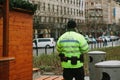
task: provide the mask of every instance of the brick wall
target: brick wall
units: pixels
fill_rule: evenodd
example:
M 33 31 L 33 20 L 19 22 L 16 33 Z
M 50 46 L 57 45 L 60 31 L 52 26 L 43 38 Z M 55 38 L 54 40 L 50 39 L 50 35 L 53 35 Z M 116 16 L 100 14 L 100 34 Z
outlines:
M 10 11 L 9 20 L 9 52 L 8 56 L 11 57 L 15 57 L 15 60 L 7 62 L 8 61 L 2 62 L 0 62 L 0 80 L 32 80 L 32 35 L 33 29 L 32 31 L 33 27 L 32 29 L 33 23 L 33 17 L 32 15 L 27 13 L 27 14 L 23 12 Z M 2 38 L 4 37 L 1 35 L 5 33 L 3 32 L 2 34 L 3 25 L 2 27 L 3 18 L 0 18 L 0 57 L 2 57 Z

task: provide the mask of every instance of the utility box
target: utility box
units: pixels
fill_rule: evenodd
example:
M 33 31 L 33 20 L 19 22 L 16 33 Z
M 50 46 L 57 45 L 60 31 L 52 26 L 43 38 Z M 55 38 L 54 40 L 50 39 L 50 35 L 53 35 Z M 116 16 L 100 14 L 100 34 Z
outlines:
M 96 63 L 103 61 L 105 61 L 106 56 L 105 58 L 105 56 L 106 52 L 100 51 L 90 51 L 92 52 L 88 52 L 89 60 L 89 64 L 88 62 L 89 68 L 89 72 L 90 80 L 97 80 L 98 75 L 96 74 L 100 72 L 96 69 L 95 64 Z
M 111 61 L 106 61 L 100 62 L 95 64 L 95 67 L 99 69 L 100 73 L 98 75 L 100 76 L 96 79 L 99 80 L 120 80 L 120 61 L 116 60 L 109 60 Z

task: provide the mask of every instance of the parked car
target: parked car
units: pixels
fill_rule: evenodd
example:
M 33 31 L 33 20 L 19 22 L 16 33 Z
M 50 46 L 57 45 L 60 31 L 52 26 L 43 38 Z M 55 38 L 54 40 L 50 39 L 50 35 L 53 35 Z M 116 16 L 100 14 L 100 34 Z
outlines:
M 110 36 L 110 37 L 112 41 L 119 40 L 120 38 L 119 36 Z
M 93 37 L 85 37 L 85 39 L 86 39 L 88 43 L 96 43 L 97 42 L 95 38 Z
M 103 42 L 103 38 L 102 37 L 98 37 L 97 39 L 96 37 L 97 42 Z
M 107 42 L 111 41 L 111 40 L 110 36 L 101 36 L 97 38 L 98 43 L 99 42 L 101 42 L 105 41 L 105 38 Z
M 97 40 L 93 37 L 89 39 L 93 40 L 92 41 L 92 43 L 97 43 Z
M 34 39 L 33 42 L 33 47 L 36 47 L 37 44 L 37 47 L 55 47 L 55 43 L 56 44 L 54 40 L 54 38 L 36 38 L 38 39 Z

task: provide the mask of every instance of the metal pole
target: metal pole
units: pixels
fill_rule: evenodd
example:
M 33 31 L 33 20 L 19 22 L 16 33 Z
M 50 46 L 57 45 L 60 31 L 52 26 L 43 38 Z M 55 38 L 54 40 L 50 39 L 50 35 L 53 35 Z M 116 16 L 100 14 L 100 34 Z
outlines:
M 9 46 L 9 0 L 5 0 L 3 6 L 3 12 L 4 10 L 3 15 L 4 13 L 3 18 L 3 56 L 8 56 L 9 48 L 8 50 Z
M 45 47 L 45 54 L 47 54 L 47 47 Z

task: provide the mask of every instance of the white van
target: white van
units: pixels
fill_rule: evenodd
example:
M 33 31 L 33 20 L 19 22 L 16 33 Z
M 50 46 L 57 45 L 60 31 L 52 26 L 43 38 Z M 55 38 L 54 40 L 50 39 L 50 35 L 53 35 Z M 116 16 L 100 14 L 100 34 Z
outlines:
M 34 46 L 35 48 L 37 43 L 37 47 L 51 47 L 55 47 L 55 43 L 54 38 L 36 38 L 38 39 L 33 39 L 33 48 Z

